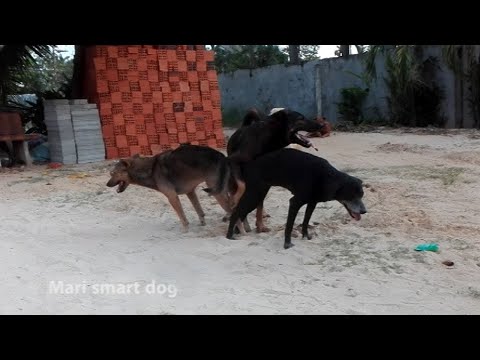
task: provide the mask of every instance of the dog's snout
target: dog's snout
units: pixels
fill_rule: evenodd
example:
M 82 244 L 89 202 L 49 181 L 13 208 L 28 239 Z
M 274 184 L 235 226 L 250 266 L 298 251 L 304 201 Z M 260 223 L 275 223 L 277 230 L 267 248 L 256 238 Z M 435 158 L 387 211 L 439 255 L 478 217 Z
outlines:
M 363 201 L 360 206 L 360 214 L 366 214 L 367 212 L 365 205 L 364 206 Z

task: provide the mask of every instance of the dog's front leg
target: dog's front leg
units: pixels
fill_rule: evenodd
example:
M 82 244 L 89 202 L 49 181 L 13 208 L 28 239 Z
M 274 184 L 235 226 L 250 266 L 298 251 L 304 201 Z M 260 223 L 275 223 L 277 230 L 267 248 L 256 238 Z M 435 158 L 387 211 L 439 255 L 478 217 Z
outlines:
M 238 220 L 239 219 L 237 214 L 233 213 L 230 217 L 230 220 L 227 232 L 226 238 L 232 240 L 234 240 L 234 230 Z M 234 221 L 234 217 L 236 218 Z
M 290 203 L 285 231 L 285 236 L 284 249 L 292 248 L 295 245 L 291 243 L 291 235 L 293 228 L 294 223 L 299 210 L 305 203 L 306 202 L 303 202 L 298 198 L 294 196 L 290 199 Z
M 238 219 L 236 223 L 236 227 L 238 228 L 240 234 L 242 235 L 246 235 L 247 233 L 243 222 L 239 219 Z
M 248 217 L 246 217 L 243 222 L 243 223 L 245 230 L 247 233 L 252 231 L 248 221 L 247 218 Z
M 313 239 L 312 238 L 310 234 L 309 236 L 308 229 L 308 225 L 314 210 L 315 210 L 316 204 L 317 203 L 308 203 L 304 217 L 304 220 L 302 226 L 302 238 L 306 238 L 305 237 L 309 240 Z

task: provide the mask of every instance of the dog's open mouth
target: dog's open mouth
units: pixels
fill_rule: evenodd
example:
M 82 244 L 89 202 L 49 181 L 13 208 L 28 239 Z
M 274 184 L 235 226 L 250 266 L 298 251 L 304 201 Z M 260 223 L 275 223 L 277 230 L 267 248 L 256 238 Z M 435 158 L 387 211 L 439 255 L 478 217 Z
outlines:
M 361 214 L 359 213 L 353 212 L 347 208 L 347 210 L 350 216 L 356 220 L 357 221 L 361 220 Z
M 351 217 L 357 221 L 361 220 L 361 214 L 357 212 L 352 211 L 345 203 L 341 202 L 344 206 Z
M 120 181 L 118 184 L 117 189 L 117 193 L 122 193 L 127 187 L 127 183 L 124 181 Z
M 297 132 L 294 133 L 295 140 L 296 139 L 298 144 L 307 148 L 313 146 L 312 142 L 304 135 L 301 134 Z
M 314 146 L 312 142 L 308 139 L 308 133 L 307 135 L 303 135 L 298 133 L 294 133 L 295 139 L 296 140 L 295 142 L 300 145 L 306 148 L 310 148 L 311 146 L 314 150 L 318 151 L 318 148 Z

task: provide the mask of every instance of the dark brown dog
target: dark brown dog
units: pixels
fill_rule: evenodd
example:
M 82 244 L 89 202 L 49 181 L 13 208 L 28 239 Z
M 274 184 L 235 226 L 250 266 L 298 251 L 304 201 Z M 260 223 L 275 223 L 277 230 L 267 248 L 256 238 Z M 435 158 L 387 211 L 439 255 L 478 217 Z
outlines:
M 249 162 L 264 154 L 283 148 L 291 144 L 297 144 L 306 148 L 311 147 L 312 143 L 304 136 L 298 133 L 302 131 L 309 132 L 320 131 L 322 126 L 314 120 L 307 119 L 304 115 L 298 112 L 284 108 L 272 109 L 269 116 L 263 116 L 255 109 L 250 109 L 245 116 L 241 126 L 230 138 L 227 145 L 228 162 L 229 166 L 227 172 L 217 177 L 219 181 L 214 188 L 203 189 L 208 193 L 215 194 L 222 192 L 227 188 L 233 193 L 232 198 L 233 208 L 237 204 L 245 191 L 245 185 L 242 174 L 242 167 Z M 266 232 L 270 230 L 263 224 L 263 201 L 258 207 L 256 221 L 257 232 Z
M 175 150 L 169 150 L 151 157 L 141 157 L 137 155 L 119 161 L 110 173 L 111 177 L 106 186 L 111 187 L 118 186 L 117 192 L 121 193 L 131 184 L 142 186 L 159 191 L 165 195 L 178 216 L 185 230 L 188 230 L 188 223 L 178 196 L 182 194 L 186 194 L 198 215 L 201 225 L 205 225 L 205 215 L 196 194 L 195 189 L 200 183 L 204 182 L 209 186 L 214 186 L 218 181 L 217 176 L 221 173 L 220 168 L 226 166 L 225 155 L 214 149 L 202 146 L 183 144 Z M 222 192 L 214 195 L 219 204 L 226 212 L 229 218 L 232 208 L 228 192 Z M 240 228 L 244 234 L 244 229 Z

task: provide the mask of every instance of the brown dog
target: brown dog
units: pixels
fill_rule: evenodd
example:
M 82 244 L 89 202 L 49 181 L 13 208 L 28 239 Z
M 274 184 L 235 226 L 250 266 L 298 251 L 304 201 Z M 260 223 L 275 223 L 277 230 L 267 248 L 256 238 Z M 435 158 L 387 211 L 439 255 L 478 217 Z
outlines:
M 177 214 L 185 230 L 188 230 L 188 223 L 178 196 L 182 194 L 186 194 L 198 215 L 201 225 L 205 225 L 205 215 L 196 194 L 195 189 L 200 183 L 204 182 L 209 186 L 214 186 L 218 181 L 218 176 L 222 173 L 221 168 L 226 166 L 225 155 L 218 151 L 209 147 L 184 144 L 174 150 L 169 150 L 151 157 L 141 157 L 137 155 L 119 161 L 110 173 L 111 177 L 106 186 L 111 187 L 118 186 L 117 192 L 121 193 L 131 184 L 142 186 L 158 191 L 164 194 Z M 218 203 L 227 213 L 226 217 L 229 217 L 232 211 L 229 194 L 225 191 L 214 195 Z M 245 229 L 240 226 L 243 234 Z
M 318 137 L 322 138 L 330 136 L 332 129 L 332 128 L 331 124 L 327 121 L 325 117 L 321 116 L 316 117 L 316 122 L 323 126 L 320 130 L 320 131 L 309 133 L 307 136 L 311 138 L 314 137 Z

